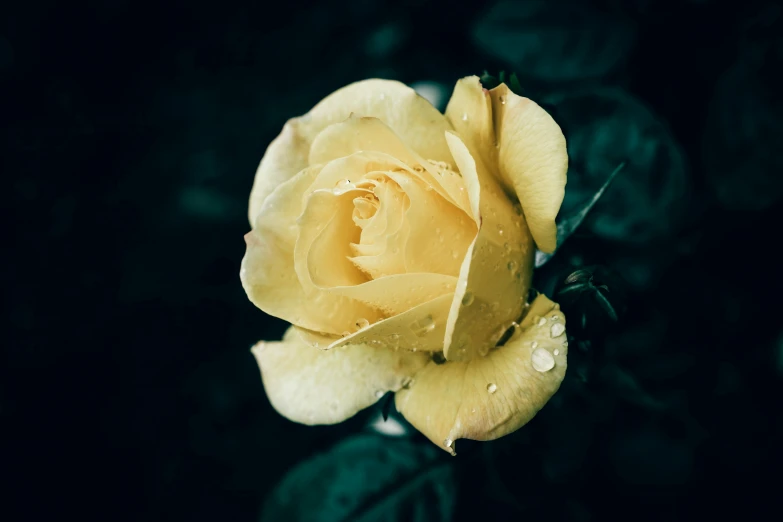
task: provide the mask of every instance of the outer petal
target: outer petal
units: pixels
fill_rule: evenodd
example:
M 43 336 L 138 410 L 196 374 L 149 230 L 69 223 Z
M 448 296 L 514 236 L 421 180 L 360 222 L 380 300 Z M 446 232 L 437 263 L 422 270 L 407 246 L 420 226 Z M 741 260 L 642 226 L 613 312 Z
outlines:
M 521 316 L 532 274 L 534 251 L 531 237 L 523 217 L 519 215 L 494 178 L 482 166 L 479 171 L 468 150 L 456 135 L 448 132 L 447 139 L 467 187 L 475 220 L 480 224 L 479 232 L 462 264 L 454 300 L 451 306 L 446 333 L 444 353 L 448 360 L 464 361 L 488 353 L 511 324 Z
M 307 166 L 311 145 L 316 136 L 329 125 L 345 120 L 351 115 L 376 117 L 382 120 L 416 151 L 430 159 L 448 162 L 450 157 L 443 135 L 451 126 L 444 116 L 425 99 L 418 95 L 414 90 L 399 82 L 387 80 L 373 79 L 351 84 L 336 91 L 324 99 L 305 115 L 288 121 L 280 134 L 269 146 L 257 170 L 249 204 L 249 218 L 252 226 L 264 200 L 279 185 L 289 179 Z
M 485 93 L 476 76 L 459 80 L 445 113 L 457 131 L 467 142 L 473 154 L 482 158 L 488 168 L 497 173 L 506 189 L 515 192 L 521 204 L 529 227 L 539 249 L 546 252 L 553 252 L 556 246 L 556 229 L 555 220 L 564 196 L 568 159 L 565 139 L 560 128 L 547 112 L 531 100 L 514 94 L 503 84 Z
M 567 345 L 565 333 L 565 318 L 556 305 L 544 296 L 539 296 L 531 305 L 528 313 L 517 331 L 506 344 L 485 357 L 463 362 L 430 363 L 417 374 L 413 383 L 396 394 L 396 406 L 406 419 L 431 440 L 445 450 L 454 453 L 454 441 L 460 438 L 476 440 L 492 440 L 513 432 L 531 420 L 557 390 L 564 377 L 566 369 Z
M 363 409 L 373 404 L 388 391 L 396 391 L 402 388 L 429 359 L 426 355 L 407 352 L 397 352 L 358 344 L 331 351 L 320 350 L 304 343 L 291 327 L 280 342 L 260 342 L 251 349 L 258 363 L 266 392 L 274 408 L 285 417 L 304 424 L 332 424 L 344 421 Z

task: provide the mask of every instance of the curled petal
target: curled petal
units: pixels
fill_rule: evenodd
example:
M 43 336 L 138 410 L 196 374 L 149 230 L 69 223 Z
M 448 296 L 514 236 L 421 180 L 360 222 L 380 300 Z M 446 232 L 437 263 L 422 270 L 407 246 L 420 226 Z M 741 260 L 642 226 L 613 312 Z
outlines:
M 265 390 L 273 407 L 281 414 L 293 421 L 309 425 L 338 423 L 351 417 L 361 410 L 373 404 L 387 392 L 400 390 L 429 359 L 426 355 L 407 352 L 396 352 L 361 344 L 355 344 L 342 349 L 327 351 L 317 349 L 301 341 L 291 327 L 280 342 L 260 342 L 251 349 L 260 368 Z
M 449 361 L 464 361 L 485 354 L 491 350 L 509 326 L 520 318 L 532 275 L 534 249 L 531 237 L 522 215 L 517 212 L 495 178 L 488 174 L 482 165 L 476 163 L 465 145 L 455 134 L 447 133 L 448 142 L 468 190 L 472 211 L 480 225 L 479 232 L 462 262 L 455 296 L 450 311 L 446 333 L 444 354 Z
M 396 394 L 396 406 L 405 418 L 432 441 L 443 449 L 453 453 L 456 439 L 463 438 L 484 441 L 499 438 L 516 430 L 531 420 L 557 390 L 565 375 L 567 359 L 567 345 L 565 331 L 565 318 L 555 304 L 541 294 L 532 304 L 522 323 L 506 344 L 491 352 L 488 356 L 465 362 L 430 363 L 416 374 L 414 382 Z
M 458 81 L 446 111 L 447 116 L 459 134 L 467 143 L 472 153 L 481 159 L 492 172 L 497 172 L 504 188 L 515 193 L 520 202 L 530 230 L 539 249 L 551 253 L 556 247 L 556 229 L 555 220 L 564 196 L 568 159 L 565 139 L 560 128 L 547 112 L 533 101 L 515 94 L 504 83 L 485 93 L 477 77 L 469 77 Z
M 447 161 L 450 157 L 443 135 L 451 126 L 444 116 L 427 101 L 409 87 L 399 82 L 387 80 L 372 79 L 354 83 L 340 89 L 325 98 L 305 115 L 288 121 L 280 134 L 269 146 L 257 170 L 249 202 L 249 219 L 252 226 L 264 200 L 280 185 L 308 166 L 311 145 L 318 134 L 330 125 L 347 119 L 351 114 L 379 118 L 416 151 L 436 160 Z

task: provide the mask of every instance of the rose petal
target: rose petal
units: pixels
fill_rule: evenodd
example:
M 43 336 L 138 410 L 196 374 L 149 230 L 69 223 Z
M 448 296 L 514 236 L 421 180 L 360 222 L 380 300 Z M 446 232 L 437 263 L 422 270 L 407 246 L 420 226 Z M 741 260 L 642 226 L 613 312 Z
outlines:
M 405 173 L 391 172 L 387 175 L 396 182 L 408 197 L 410 204 L 405 214 L 405 219 L 410 227 L 403 254 L 407 272 L 428 272 L 458 276 L 462 261 L 470 244 L 476 236 L 478 229 L 474 220 L 461 209 L 443 198 L 433 190 L 428 190 L 421 181 Z
M 539 296 L 531 305 L 529 311 L 519 329 L 505 345 L 491 352 L 488 356 L 465 362 L 430 363 L 416 374 L 414 381 L 408 388 L 400 390 L 396 396 L 396 407 L 408 421 L 432 441 L 446 451 L 454 452 L 454 441 L 460 438 L 485 441 L 499 438 L 516 430 L 532 419 L 558 389 L 566 371 L 567 345 L 565 331 L 565 318 L 556 305 L 544 296 Z
M 482 168 L 477 171 L 477 165 L 464 143 L 454 133 L 447 133 L 447 140 L 468 189 L 472 212 L 477 213 L 481 228 L 461 266 L 457 288 L 450 312 L 446 333 L 444 354 L 449 361 L 465 361 L 487 353 L 497 342 L 509 326 L 520 317 L 532 276 L 534 249 L 524 218 L 518 213 L 495 179 Z
M 398 169 L 407 170 L 414 168 L 413 174 L 445 198 L 461 208 L 466 209 L 467 200 L 461 180 L 448 167 L 454 163 L 449 155 L 445 162 L 441 153 L 435 154 L 425 149 L 425 154 L 417 154 L 415 144 L 404 141 L 404 136 L 399 135 L 389 126 L 377 118 L 353 116 L 342 122 L 336 123 L 323 130 L 315 139 L 311 148 L 309 159 L 310 165 L 324 163 L 360 152 L 369 152 L 373 151 L 385 154 L 386 160 L 395 160 Z M 384 156 L 368 156 L 383 161 Z M 434 160 L 442 163 L 437 164 L 427 160 Z
M 361 284 L 369 279 L 348 259 L 351 255 L 350 244 L 358 240 L 359 232 L 351 218 L 355 190 L 338 194 L 322 189 L 314 192 L 310 195 L 304 211 L 298 219 L 298 236 L 294 251 L 294 268 L 307 298 L 317 303 L 323 314 L 328 309 L 329 323 L 316 330 L 336 334 L 351 330 L 359 317 L 375 323 L 383 315 L 375 309 L 357 301 L 336 295 L 327 291 L 330 287 Z
M 346 286 L 331 288 L 327 291 L 333 294 L 351 298 L 383 311 L 385 315 L 391 316 L 403 313 L 412 308 L 425 303 L 444 294 L 453 294 L 458 279 L 453 276 L 434 273 L 410 273 L 386 276 L 354 286 Z
M 474 76 L 460 80 L 457 84 L 445 114 L 460 135 L 467 143 L 474 156 L 479 156 L 490 170 L 499 174 L 501 182 L 507 190 L 513 190 L 520 202 L 529 227 L 539 249 L 545 252 L 553 252 L 556 246 L 556 229 L 555 220 L 564 196 L 568 159 L 565 139 L 560 128 L 547 112 L 531 100 L 514 94 L 504 83 L 485 94 L 478 78 Z
M 373 79 L 358 82 L 339 89 L 324 99 L 305 115 L 288 121 L 280 134 L 269 146 L 257 170 L 249 204 L 249 218 L 252 226 L 264 200 L 280 185 L 308 166 L 308 158 L 312 142 L 320 132 L 331 124 L 345 120 L 353 113 L 358 116 L 369 116 L 381 119 L 415 150 L 432 159 L 448 161 L 450 157 L 443 135 L 451 126 L 444 116 L 427 101 L 406 85 L 396 81 Z
M 279 186 L 265 201 L 254 229 L 245 236 L 247 247 L 240 269 L 240 279 L 250 301 L 263 311 L 297 325 L 315 330 L 329 328 L 330 314 L 321 314 L 307 298 L 294 269 L 294 251 L 297 234 L 296 220 L 302 210 L 302 194 L 312 183 L 321 169 L 314 167 L 305 170 Z
M 354 334 L 341 338 L 321 334 L 311 331 L 305 331 L 303 336 L 308 344 L 332 350 L 342 346 L 358 343 L 398 350 L 436 352 L 442 350 L 447 318 L 453 297 L 452 293 L 447 293 L 395 315 L 367 325 Z
M 263 384 L 270 402 L 279 413 L 293 421 L 309 425 L 338 423 L 351 417 L 361 410 L 373 404 L 387 392 L 400 390 L 429 359 L 426 355 L 407 352 L 396 352 L 356 343 L 339 350 L 323 351 L 308 345 L 300 340 L 294 329 L 290 328 L 280 342 L 260 342 L 253 347 L 252 351 L 260 368 Z

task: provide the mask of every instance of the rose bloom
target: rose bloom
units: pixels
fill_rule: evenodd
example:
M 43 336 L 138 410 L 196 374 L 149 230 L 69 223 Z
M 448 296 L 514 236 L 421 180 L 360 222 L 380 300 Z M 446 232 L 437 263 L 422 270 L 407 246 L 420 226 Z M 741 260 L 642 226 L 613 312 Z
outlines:
M 556 249 L 556 217 L 565 193 L 567 162 L 565 137 L 548 113 L 531 100 L 512 93 L 504 83 L 488 91 L 475 76 L 458 80 L 444 116 L 412 89 L 398 82 L 374 79 L 351 84 L 326 97 L 306 115 L 289 120 L 267 150 L 257 170 L 248 208 L 251 226 L 240 274 L 248 298 L 262 311 L 292 323 L 281 341 L 262 341 L 253 347 L 268 398 L 277 411 L 291 420 L 310 425 L 339 423 L 378 401 L 388 391 L 396 392 L 396 407 L 410 423 L 440 447 L 454 454 L 455 439 L 492 440 L 512 432 L 526 424 L 557 390 L 565 374 L 567 350 L 564 317 L 558 306 L 542 295 L 527 303 L 536 248 L 548 253 Z

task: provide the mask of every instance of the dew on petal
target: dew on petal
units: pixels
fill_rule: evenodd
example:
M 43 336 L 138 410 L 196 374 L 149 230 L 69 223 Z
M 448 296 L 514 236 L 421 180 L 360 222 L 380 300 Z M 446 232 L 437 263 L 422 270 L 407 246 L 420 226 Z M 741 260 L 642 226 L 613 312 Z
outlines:
M 382 398 L 384 394 L 384 391 L 379 389 L 375 391 L 375 397 L 378 399 Z
M 554 358 L 550 352 L 543 348 L 538 348 L 532 352 L 531 359 L 532 365 L 535 370 L 541 372 L 546 372 L 554 368 L 555 364 Z
M 436 326 L 434 321 L 432 315 L 429 315 L 416 321 L 410 325 L 410 327 L 414 334 L 418 337 L 423 337 L 435 329 Z
M 367 328 L 365 327 L 369 326 L 369 321 L 364 318 L 360 318 L 356 320 L 355 325 L 360 329 Z
M 487 390 L 490 394 L 494 394 L 497 390 L 497 385 L 493 383 L 491 383 L 487 385 Z
M 474 301 L 474 294 L 471 292 L 466 292 L 463 297 L 461 302 L 463 306 L 467 306 L 471 305 Z
M 565 326 L 561 323 L 556 323 L 551 326 L 550 332 L 550 336 L 553 338 L 559 337 L 561 335 L 565 332 Z

